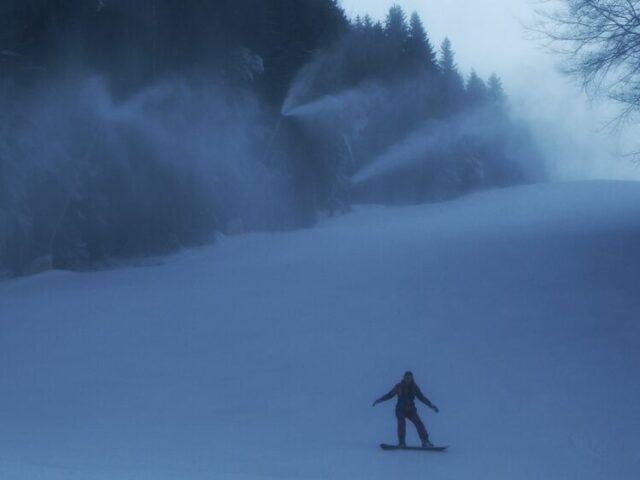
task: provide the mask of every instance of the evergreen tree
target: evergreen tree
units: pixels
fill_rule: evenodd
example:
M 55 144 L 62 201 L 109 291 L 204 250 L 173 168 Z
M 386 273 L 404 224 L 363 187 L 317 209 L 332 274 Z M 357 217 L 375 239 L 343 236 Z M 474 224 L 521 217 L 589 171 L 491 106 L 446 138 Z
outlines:
M 455 55 L 453 51 L 452 45 L 449 39 L 446 37 L 442 44 L 438 61 L 438 66 L 442 76 L 443 88 L 443 95 L 445 107 L 449 109 L 455 109 L 461 103 L 464 92 L 464 81 L 458 70 L 455 60 Z
M 47 253 L 62 267 L 104 257 L 156 253 L 205 240 L 214 229 L 223 227 L 241 209 L 198 179 L 187 151 L 161 152 L 153 139 L 118 124 L 118 134 L 93 136 L 107 121 L 85 101 L 76 107 L 83 121 L 51 132 L 64 156 L 34 150 L 33 158 L 46 157 L 58 170 L 38 169 L 24 160 L 20 142 L 5 141 L 24 132 L 18 125 L 43 123 L 29 117 L 33 104 L 22 108 L 21 99 L 33 88 L 80 65 L 105 80 L 109 93 L 121 102 L 161 80 L 178 76 L 206 96 L 221 97 L 230 105 L 212 102 L 210 112 L 191 112 L 192 106 L 177 92 L 158 116 L 179 114 L 186 107 L 197 126 L 216 138 L 217 110 L 244 118 L 244 103 L 256 119 L 231 121 L 247 149 L 247 157 L 260 157 L 263 150 L 273 151 L 273 169 L 291 189 L 291 213 L 277 220 L 282 227 L 311 223 L 323 204 L 331 209 L 348 197 L 345 176 L 387 151 L 418 127 L 431 135 L 429 119 L 439 118 L 433 134 L 445 133 L 424 152 L 425 164 L 380 176 L 371 186 L 382 202 L 400 198 L 436 198 L 464 192 L 480 184 L 507 183 L 523 178 L 507 146 L 520 135 L 516 124 L 506 115 L 507 99 L 500 79 L 494 73 L 486 83 L 473 71 L 466 84 L 457 67 L 451 42 L 445 38 L 437 58 L 418 13 L 407 18 L 401 6 L 392 5 L 383 23 L 364 15 L 349 22 L 335 0 L 5 0 L 0 1 L 0 87 L 0 100 L 6 114 L 0 116 L 0 205 L 9 205 L 0 210 L 0 271 L 10 257 L 13 271 L 21 271 L 34 257 Z M 299 106 L 335 93 L 346 108 L 322 111 L 322 128 L 310 128 L 296 116 L 275 116 L 300 71 L 305 87 Z M 225 165 L 235 162 L 236 150 L 222 148 L 206 159 Z M 171 136 L 186 135 L 180 145 L 190 145 L 192 137 L 171 126 Z M 468 126 L 494 122 L 494 128 L 475 129 Z M 126 177 L 130 186 L 113 189 Z M 212 91 L 201 87 L 203 82 L 214 86 Z M 259 228 L 255 220 L 247 228 Z
M 467 82 L 466 91 L 467 102 L 469 106 L 476 106 L 484 103 L 488 100 L 489 92 L 487 85 L 478 75 L 475 70 L 472 70 Z
M 447 38 L 445 38 L 441 45 L 440 56 L 438 62 L 441 72 L 445 75 L 451 72 L 457 72 L 457 66 L 455 62 L 455 55 L 453 51 L 451 41 Z
M 428 36 L 421 19 L 415 11 L 411 16 L 409 26 L 409 30 L 407 42 L 407 53 L 411 61 L 414 61 L 419 66 L 431 71 L 435 71 L 437 67 L 436 55 L 430 42 Z
M 409 37 L 409 27 L 407 24 L 406 15 L 403 9 L 399 5 L 395 4 L 389 9 L 385 22 L 384 30 L 388 45 L 391 50 L 390 53 L 398 58 L 399 56 L 403 57 L 406 52 L 406 47 Z
M 488 90 L 488 96 L 489 98 L 495 106 L 502 108 L 506 106 L 507 99 L 501 79 L 494 73 L 490 77 L 487 84 Z
M 374 27 L 374 23 L 371 17 L 367 14 L 362 20 L 362 27 L 367 31 L 371 31 Z
M 362 22 L 362 29 L 368 39 L 370 43 L 372 48 L 380 48 L 380 45 L 384 40 L 385 37 L 384 28 L 380 21 L 374 22 L 371 17 L 371 16 L 367 14 L 363 17 Z

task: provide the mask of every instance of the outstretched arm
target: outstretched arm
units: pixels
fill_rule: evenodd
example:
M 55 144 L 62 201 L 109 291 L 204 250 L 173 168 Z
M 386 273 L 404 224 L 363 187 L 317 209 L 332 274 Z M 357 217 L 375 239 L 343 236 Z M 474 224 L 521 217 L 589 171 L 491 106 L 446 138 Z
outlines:
M 381 403 L 387 401 L 391 399 L 395 396 L 397 395 L 397 386 L 394 386 L 392 390 L 378 399 L 373 403 L 373 407 L 379 403 Z
M 423 403 L 427 406 L 432 409 L 437 413 L 439 412 L 439 411 L 438 407 L 433 404 L 422 392 L 418 386 L 416 384 L 416 397 Z

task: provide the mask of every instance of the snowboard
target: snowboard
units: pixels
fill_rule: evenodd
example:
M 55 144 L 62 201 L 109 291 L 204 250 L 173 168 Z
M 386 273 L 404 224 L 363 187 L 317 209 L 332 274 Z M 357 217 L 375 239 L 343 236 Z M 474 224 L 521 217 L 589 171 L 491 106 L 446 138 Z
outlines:
M 384 450 L 399 450 L 420 451 L 443 452 L 447 450 L 448 446 L 437 446 L 424 448 L 422 447 L 416 447 L 410 446 L 404 447 L 400 447 L 396 445 L 380 444 L 380 448 Z

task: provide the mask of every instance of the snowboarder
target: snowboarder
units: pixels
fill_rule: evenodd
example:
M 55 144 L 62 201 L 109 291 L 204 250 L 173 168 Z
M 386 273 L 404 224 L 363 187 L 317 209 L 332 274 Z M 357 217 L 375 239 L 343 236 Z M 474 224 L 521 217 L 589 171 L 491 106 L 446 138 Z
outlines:
M 378 404 L 389 400 L 396 396 L 398 397 L 395 411 L 397 422 L 398 446 L 402 448 L 406 446 L 405 440 L 406 432 L 406 420 L 409 419 L 415 426 L 421 439 L 423 448 L 433 448 L 433 444 L 430 442 L 428 433 L 418 414 L 414 401 L 416 397 L 424 404 L 438 413 L 439 409 L 428 398 L 424 396 L 414 379 L 412 372 L 408 371 L 404 375 L 402 381 L 394 387 L 390 392 L 376 400 L 373 404 L 374 407 Z

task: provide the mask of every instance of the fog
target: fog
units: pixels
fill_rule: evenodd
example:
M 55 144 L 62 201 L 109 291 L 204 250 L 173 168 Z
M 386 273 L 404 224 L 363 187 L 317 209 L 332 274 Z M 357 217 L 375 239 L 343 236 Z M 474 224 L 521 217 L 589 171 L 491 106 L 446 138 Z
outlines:
M 491 119 L 492 112 L 479 110 L 470 114 L 454 117 L 446 121 L 429 121 L 420 125 L 399 141 L 384 151 L 356 173 L 351 180 L 357 185 L 363 184 L 398 170 L 416 165 L 431 172 L 439 172 L 435 175 L 461 175 L 442 159 L 448 159 L 451 152 L 456 152 L 459 158 L 468 163 L 468 174 L 482 178 L 485 174 L 484 170 L 492 167 L 477 161 L 473 156 L 465 153 L 463 144 L 476 141 L 481 138 L 495 138 L 496 142 L 504 125 Z M 525 140 L 514 135 L 510 140 L 507 150 L 509 156 L 517 160 L 518 170 L 526 171 L 527 178 L 534 179 L 544 178 L 540 167 L 532 159 Z M 453 177 L 446 181 L 457 181 Z
M 640 180 L 640 168 L 627 154 L 638 150 L 637 140 L 640 130 L 632 124 L 619 125 L 614 121 L 620 112 L 620 106 L 604 98 L 589 98 L 578 83 L 566 77 L 561 71 L 561 59 L 545 48 L 546 44 L 529 31 L 535 20 L 535 8 L 540 4 L 534 0 L 494 0 L 483 2 L 471 2 L 464 0 L 397 0 L 397 4 L 409 11 L 416 11 L 422 16 L 433 43 L 438 46 L 445 37 L 450 38 L 457 53 L 461 70 L 467 73 L 472 66 L 485 77 L 492 72 L 499 72 L 503 79 L 515 113 L 524 118 L 535 128 L 547 156 L 549 173 L 558 180 L 605 179 Z M 342 0 L 342 4 L 349 15 L 370 14 L 377 19 L 383 19 L 390 5 L 384 0 Z
M 606 129 L 619 107 L 607 100 L 589 100 L 573 80 L 560 73 L 559 59 L 525 36 L 532 5 L 519 0 L 0 0 L 0 480 L 354 480 L 426 479 L 430 480 L 637 479 L 640 468 L 640 381 L 640 284 L 635 266 L 640 260 L 640 175 L 624 152 L 636 150 L 634 128 Z M 619 0 L 627 6 L 640 12 L 640 0 Z
M 164 252 L 187 244 L 211 241 L 216 231 L 224 233 L 281 228 L 292 221 L 292 199 L 278 144 L 271 139 L 271 129 L 255 99 L 244 95 L 228 102 L 229 94 L 224 87 L 213 85 L 196 87 L 179 78 L 162 81 L 140 90 L 124 101 L 116 101 L 102 77 L 78 74 L 29 91 L 25 98 L 13 97 L 0 120 L 1 130 L 6 141 L 0 145 L 5 177 L 3 219 L 11 237 L 3 246 L 15 265 L 55 248 L 57 262 L 76 267 L 88 260 L 114 256 L 143 254 L 150 251 Z
M 167 0 L 38 2 L 4 2 L 0 11 L 6 24 L 0 46 L 0 274 L 17 275 L 50 268 L 90 268 L 213 242 L 225 235 L 259 231 L 279 231 L 313 226 L 324 217 L 349 212 L 355 203 L 408 204 L 451 199 L 482 189 L 554 180 L 593 178 L 634 178 L 635 167 L 618 153 L 628 148 L 628 132 L 612 135 L 602 129 L 607 116 L 616 112 L 610 102 L 588 104 L 578 88 L 556 71 L 556 58 L 539 50 L 538 43 L 521 38 L 532 8 L 525 3 L 495 2 L 480 6 L 459 1 L 428 5 L 408 1 L 391 8 L 387 2 L 342 2 L 307 0 L 279 8 L 250 0 L 176 3 Z M 369 12 L 381 23 L 357 15 Z

